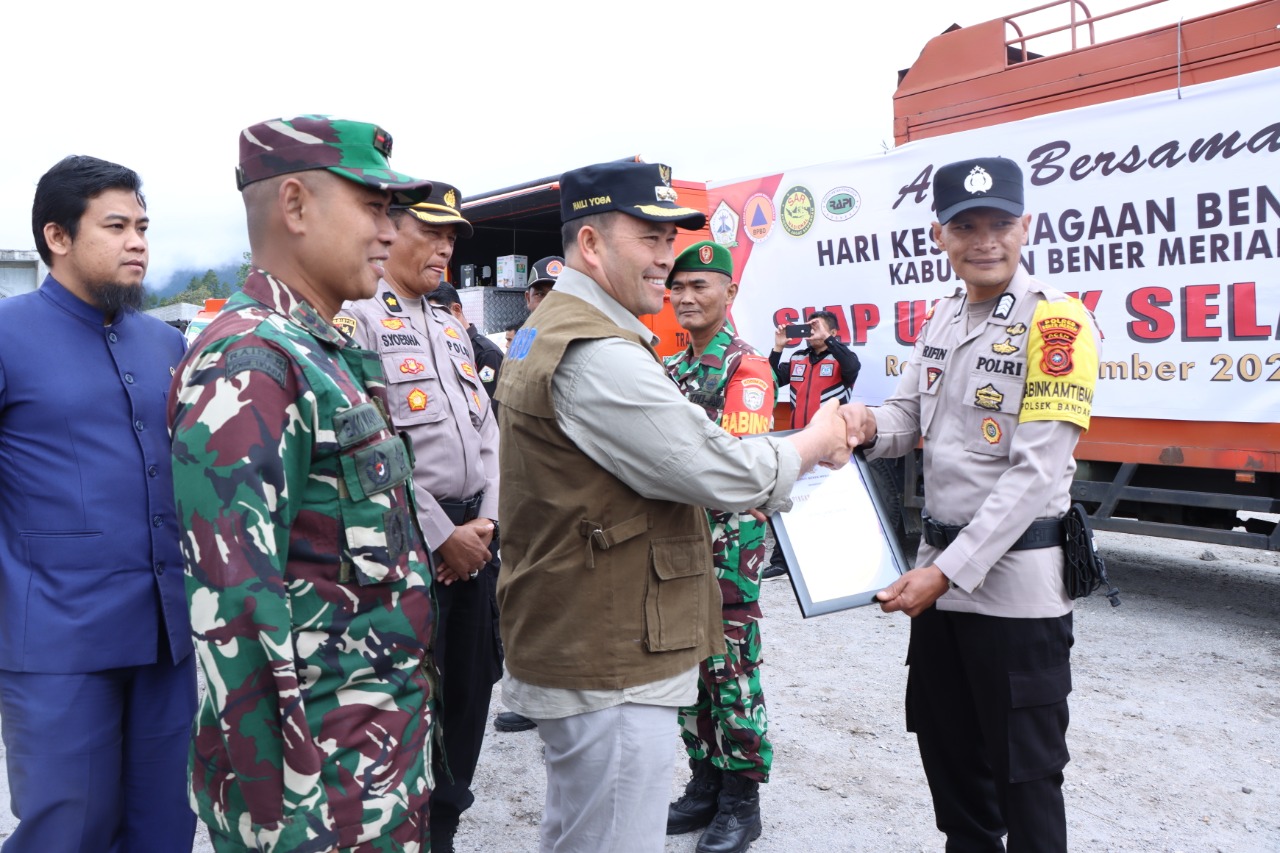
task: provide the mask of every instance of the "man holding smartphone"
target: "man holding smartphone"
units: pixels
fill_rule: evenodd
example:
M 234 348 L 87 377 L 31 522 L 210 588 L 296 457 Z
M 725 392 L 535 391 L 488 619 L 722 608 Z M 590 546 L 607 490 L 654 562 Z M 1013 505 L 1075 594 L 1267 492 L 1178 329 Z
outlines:
M 838 321 L 833 313 L 826 311 L 815 311 L 808 316 L 807 324 L 778 325 L 775 330 L 775 343 L 769 359 L 779 386 L 789 386 L 792 411 L 792 428 L 804 428 L 825 401 L 836 399 L 842 404 L 850 401 L 852 388 L 860 370 L 859 358 L 836 336 Z M 795 352 L 790 360 L 783 362 L 780 357 L 788 341 L 801 336 L 808 345 Z

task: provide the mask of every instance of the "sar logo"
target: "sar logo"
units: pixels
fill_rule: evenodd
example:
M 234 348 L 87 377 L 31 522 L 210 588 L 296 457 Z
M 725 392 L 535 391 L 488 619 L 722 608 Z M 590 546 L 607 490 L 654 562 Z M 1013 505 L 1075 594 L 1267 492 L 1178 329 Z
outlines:
M 736 238 L 740 220 L 739 217 L 725 201 L 721 200 L 712 215 L 710 222 L 710 228 L 715 242 L 725 247 L 732 248 L 738 245 Z
M 964 181 L 964 186 L 965 190 L 972 194 L 984 194 L 992 189 L 993 184 L 993 180 L 988 172 L 980 166 L 975 166 L 967 176 Z
M 404 321 L 398 318 L 384 318 L 379 322 L 386 328 L 390 330 L 398 330 L 405 327 Z
M 1000 411 L 1004 396 L 990 383 L 976 390 L 974 404 L 981 408 L 993 411 Z
M 999 443 L 1002 437 L 1002 431 L 999 425 L 993 418 L 987 417 L 981 423 L 981 429 L 984 439 L 990 444 L 994 445 Z
M 860 209 L 861 203 L 860 194 L 851 187 L 841 186 L 828 191 L 822 200 L 822 212 L 825 217 L 833 221 L 842 221 L 852 218 Z
M 750 377 L 743 380 L 743 404 L 752 411 L 759 411 L 765 405 L 768 388 L 768 383 L 764 380 L 754 377 Z
M 771 233 L 775 217 L 775 210 L 772 200 L 766 195 L 762 193 L 756 193 L 747 199 L 742 214 L 743 230 L 752 242 L 759 243 L 766 239 Z
M 428 396 L 425 392 L 418 388 L 414 388 L 408 394 L 406 398 L 406 402 L 410 410 L 416 412 L 425 410 L 428 402 Z
M 545 269 L 547 274 L 557 278 L 563 272 L 563 264 L 557 260 L 553 260 L 548 262 Z
M 813 225 L 816 215 L 815 203 L 812 194 L 804 186 L 795 186 L 788 190 L 783 199 L 781 219 L 784 230 L 792 236 L 803 236 Z
M 1013 345 L 1010 338 L 1006 338 L 1005 342 L 996 343 L 992 344 L 991 348 L 994 353 L 1004 355 L 1009 355 L 1018 351 L 1020 347 Z
M 425 370 L 425 366 L 420 362 L 413 358 L 405 358 L 399 366 L 399 371 L 404 374 L 413 375 L 419 374 Z

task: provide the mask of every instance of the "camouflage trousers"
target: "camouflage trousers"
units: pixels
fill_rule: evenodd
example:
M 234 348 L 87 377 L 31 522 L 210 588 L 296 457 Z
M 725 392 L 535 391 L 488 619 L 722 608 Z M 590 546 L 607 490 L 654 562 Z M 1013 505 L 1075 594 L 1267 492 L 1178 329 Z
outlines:
M 772 760 L 772 746 L 767 737 L 767 715 L 759 671 L 762 660 L 760 629 L 753 604 L 741 608 L 728 606 L 724 610 L 724 628 L 728 654 L 711 656 L 700 665 L 697 703 L 679 710 L 682 738 L 689 756 L 695 760 L 709 759 L 719 769 L 738 773 L 756 782 L 767 782 Z
M 404 820 L 388 833 L 352 847 L 340 848 L 336 853 L 430 853 L 430 839 L 427 810 L 407 813 Z M 241 853 L 257 848 L 250 848 L 211 828 L 208 835 L 216 853 Z

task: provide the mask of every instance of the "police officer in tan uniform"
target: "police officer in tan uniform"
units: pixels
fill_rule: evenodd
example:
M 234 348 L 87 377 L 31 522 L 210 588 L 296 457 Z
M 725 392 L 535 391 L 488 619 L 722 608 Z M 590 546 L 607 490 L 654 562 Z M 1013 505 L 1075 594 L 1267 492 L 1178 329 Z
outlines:
M 501 676 L 502 649 L 497 636 L 495 589 L 498 571 L 497 505 L 498 501 L 497 427 L 465 329 L 447 310 L 434 307 L 424 298 L 438 287 L 458 237 L 470 237 L 474 229 L 460 214 L 461 194 L 449 184 L 437 183 L 425 203 L 391 210 L 397 233 L 377 296 L 347 305 L 333 322 L 363 347 L 379 352 L 387 381 L 391 420 L 412 439 L 415 458 L 414 479 L 419 520 L 435 559 L 438 609 L 435 654 L 442 678 L 443 756 L 437 755 L 430 817 L 433 852 L 450 851 L 460 814 L 475 801 L 469 787 L 479 756 L 493 683 Z
M 1076 442 L 1089 423 L 1098 361 L 1097 334 L 1090 314 L 1079 301 L 1029 276 L 1019 264 L 1031 217 L 1024 213 L 1022 174 L 1014 162 L 1000 158 L 979 158 L 945 165 L 936 172 L 934 237 L 965 286 L 937 303 L 919 337 L 896 392 L 880 408 L 844 407 L 852 438 L 872 457 L 904 455 L 923 437 L 927 521 L 917 566 L 878 595 L 884 611 L 902 611 L 912 618 L 906 707 L 908 728 L 915 733 L 934 802 L 937 825 L 948 837 L 947 850 L 980 851 L 1011 851 L 1066 851 L 1067 845 L 1062 783 L 1065 764 L 1073 604 L 1064 591 L 1061 518 L 1069 506 Z

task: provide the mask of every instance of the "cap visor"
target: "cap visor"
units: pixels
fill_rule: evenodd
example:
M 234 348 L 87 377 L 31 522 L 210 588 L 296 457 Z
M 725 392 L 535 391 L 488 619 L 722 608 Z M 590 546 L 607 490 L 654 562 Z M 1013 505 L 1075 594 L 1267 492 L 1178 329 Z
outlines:
M 1024 205 L 998 198 L 973 198 L 960 202 L 938 213 L 938 222 L 944 225 L 961 212 L 973 209 L 982 208 L 997 209 L 1020 217 L 1024 211 Z
M 409 205 L 420 203 L 430 196 L 433 186 L 432 182 L 419 180 L 407 175 L 390 170 L 376 169 L 359 169 L 336 166 L 325 167 L 333 173 L 373 188 L 392 191 L 394 203 Z
M 632 216 L 652 221 L 671 222 L 682 228 L 689 230 L 699 230 L 705 225 L 706 215 L 698 210 L 674 206 L 667 206 L 660 204 L 635 205 L 630 208 L 620 209 Z
M 432 225 L 457 225 L 459 235 L 465 238 L 473 237 L 474 231 L 473 226 L 466 219 L 441 207 L 438 212 L 429 208 L 424 209 L 420 206 L 406 207 L 405 209 L 419 220 Z

